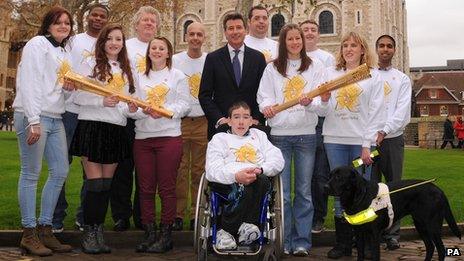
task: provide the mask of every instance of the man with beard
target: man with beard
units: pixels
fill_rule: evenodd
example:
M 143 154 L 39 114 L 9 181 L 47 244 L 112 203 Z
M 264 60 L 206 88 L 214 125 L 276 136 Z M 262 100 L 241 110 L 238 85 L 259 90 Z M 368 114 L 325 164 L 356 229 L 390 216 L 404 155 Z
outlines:
M 190 222 L 190 230 L 193 230 L 194 225 L 195 205 L 199 183 L 204 170 L 207 144 L 207 130 L 208 122 L 198 100 L 198 95 L 203 68 L 206 57 L 206 53 L 202 53 L 202 46 L 205 40 L 205 30 L 203 24 L 196 22 L 192 22 L 187 28 L 185 37 L 189 49 L 173 56 L 173 67 L 182 71 L 187 77 L 190 90 L 190 111 L 187 116 L 182 119 L 181 128 L 183 143 L 183 154 L 179 170 L 176 189 L 177 203 L 176 217 L 173 227 L 174 230 L 182 230 L 183 226 L 183 219 L 187 206 L 188 196 L 191 195 Z M 190 174 L 190 186 L 189 183 L 189 172 Z
M 258 5 L 251 8 L 248 14 L 249 34 L 245 36 L 245 40 L 244 41 L 247 46 L 262 52 L 265 57 L 267 63 L 277 58 L 278 48 L 278 43 L 275 41 L 266 37 L 268 33 L 269 21 L 269 17 L 268 12 L 266 8 Z
M 101 30 L 107 23 L 109 15 L 109 11 L 108 7 L 102 4 L 93 4 L 88 9 L 88 14 L 86 18 L 87 26 L 86 32 L 78 34 L 71 38 L 67 46 L 70 50 L 72 67 L 75 71 L 83 60 L 90 56 L 94 56 L 94 49 L 97 38 Z M 66 112 L 62 115 L 62 119 L 65 130 L 68 148 L 72 140 L 78 120 L 79 106 L 73 103 L 75 92 L 73 92 L 66 98 L 65 105 Z M 65 186 L 63 186 L 57 203 L 55 209 L 53 217 L 52 226 L 54 233 L 59 233 L 63 231 L 63 221 L 66 215 L 66 209 L 68 206 L 65 195 Z M 76 219 L 75 224 L 80 230 L 83 223 L 83 214 L 81 206 L 85 196 L 85 174 L 83 174 L 83 179 L 84 179 L 80 194 L 81 203 L 78 208 L 76 215 Z M 69 154 L 69 165 L 72 161 L 72 156 Z
M 382 130 L 378 132 L 377 143 L 379 147 L 380 160 L 374 170 L 373 181 L 381 182 L 382 173 L 386 182 L 396 181 L 401 180 L 403 167 L 404 153 L 404 141 L 403 132 L 405 127 L 410 121 L 411 97 L 412 92 L 411 87 L 411 81 L 407 75 L 392 67 L 392 59 L 395 53 L 395 39 L 389 35 L 381 35 L 376 42 L 376 52 L 378 56 L 378 72 L 384 82 L 384 86 L 385 104 L 387 112 L 387 120 L 385 125 Z M 384 238 L 387 244 L 387 248 L 391 250 L 399 248 L 399 239 L 400 221 L 393 223 L 392 227 L 384 232 Z

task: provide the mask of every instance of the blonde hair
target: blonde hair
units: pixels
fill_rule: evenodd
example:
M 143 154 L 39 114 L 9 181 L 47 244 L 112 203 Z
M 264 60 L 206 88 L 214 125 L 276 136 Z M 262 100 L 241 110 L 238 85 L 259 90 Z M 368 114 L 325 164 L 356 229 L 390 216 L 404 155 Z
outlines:
M 138 9 L 138 10 L 134 15 L 131 22 L 131 32 L 134 36 L 135 35 L 136 29 L 136 27 L 140 20 L 142 15 L 147 13 L 150 14 L 154 14 L 156 18 L 156 29 L 157 31 L 160 25 L 160 20 L 158 11 L 153 7 L 151 6 L 143 6 Z
M 370 51 L 366 41 L 361 35 L 355 32 L 348 32 L 342 39 L 340 44 L 340 48 L 336 58 L 336 69 L 338 70 L 342 70 L 340 69 L 346 70 L 346 61 L 343 57 L 342 51 L 343 47 L 343 43 L 351 38 L 357 43 L 361 45 L 361 48 L 363 52 L 361 55 L 360 65 L 364 63 L 366 63 L 371 69 L 373 66 L 374 62 L 373 57 Z

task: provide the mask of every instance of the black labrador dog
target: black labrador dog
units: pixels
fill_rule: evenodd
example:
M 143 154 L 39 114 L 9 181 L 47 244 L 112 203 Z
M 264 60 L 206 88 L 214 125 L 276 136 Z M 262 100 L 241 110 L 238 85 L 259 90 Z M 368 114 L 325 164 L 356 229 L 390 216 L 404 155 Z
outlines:
M 441 237 L 441 231 L 443 223 L 443 219 L 445 219 L 454 235 L 461 239 L 461 233 L 452 214 L 448 200 L 442 190 L 432 183 L 428 183 L 400 191 L 396 193 L 390 194 L 391 203 L 393 207 L 394 215 L 393 223 L 407 215 L 411 215 L 416 229 L 423 240 L 426 247 L 426 256 L 425 260 L 431 260 L 435 247 L 437 248 L 439 260 L 444 260 L 445 256 L 445 249 Z M 329 180 L 326 186 L 327 191 L 329 195 L 340 197 L 341 204 L 347 214 L 352 215 L 367 209 L 378 192 L 379 184 L 365 180 L 353 167 L 340 167 L 331 171 Z M 364 252 L 365 242 L 370 242 L 372 249 L 372 260 L 380 260 L 380 236 L 383 230 L 388 227 L 389 219 L 387 209 L 382 209 L 376 212 L 377 217 L 374 221 L 360 225 L 352 226 L 355 230 L 358 256 L 356 260 L 364 260 Z M 390 192 L 391 191 L 421 182 L 422 180 L 402 180 L 387 183 Z

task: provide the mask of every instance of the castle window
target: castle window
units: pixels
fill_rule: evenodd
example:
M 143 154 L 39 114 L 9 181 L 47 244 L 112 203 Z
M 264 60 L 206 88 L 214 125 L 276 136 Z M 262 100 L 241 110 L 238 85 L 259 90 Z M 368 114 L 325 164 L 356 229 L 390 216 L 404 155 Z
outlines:
M 440 106 L 440 116 L 448 116 L 448 106 L 444 105 Z
M 194 22 L 192 20 L 189 20 L 185 21 L 185 22 L 183 26 L 183 42 L 186 42 L 186 39 L 187 29 L 190 24 Z
M 361 13 L 362 12 L 358 10 L 356 13 L 356 25 L 361 25 L 362 18 Z
M 278 36 L 282 27 L 285 25 L 285 19 L 283 15 L 281 14 L 276 14 L 272 17 L 271 22 L 271 36 Z
M 319 28 L 320 34 L 333 34 L 334 32 L 334 25 L 333 16 L 332 12 L 326 10 L 326 11 L 321 12 L 319 15 Z
M 428 116 L 429 114 L 429 110 L 428 105 L 424 105 L 420 107 L 420 116 Z

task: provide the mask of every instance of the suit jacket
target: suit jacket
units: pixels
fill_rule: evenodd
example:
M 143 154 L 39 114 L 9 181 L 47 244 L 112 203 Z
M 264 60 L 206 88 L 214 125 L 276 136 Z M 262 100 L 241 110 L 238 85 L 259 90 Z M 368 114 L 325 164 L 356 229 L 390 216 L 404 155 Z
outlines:
M 206 58 L 202 74 L 199 95 L 199 102 L 208 120 L 208 140 L 216 133 L 215 125 L 220 118 L 227 117 L 229 107 L 235 102 L 240 101 L 244 101 L 250 106 L 252 117 L 264 123 L 264 116 L 260 113 L 256 99 L 256 96 L 261 77 L 266 66 L 264 55 L 260 52 L 245 46 L 241 81 L 238 87 L 237 86 L 230 56 L 227 45 L 208 54 Z

